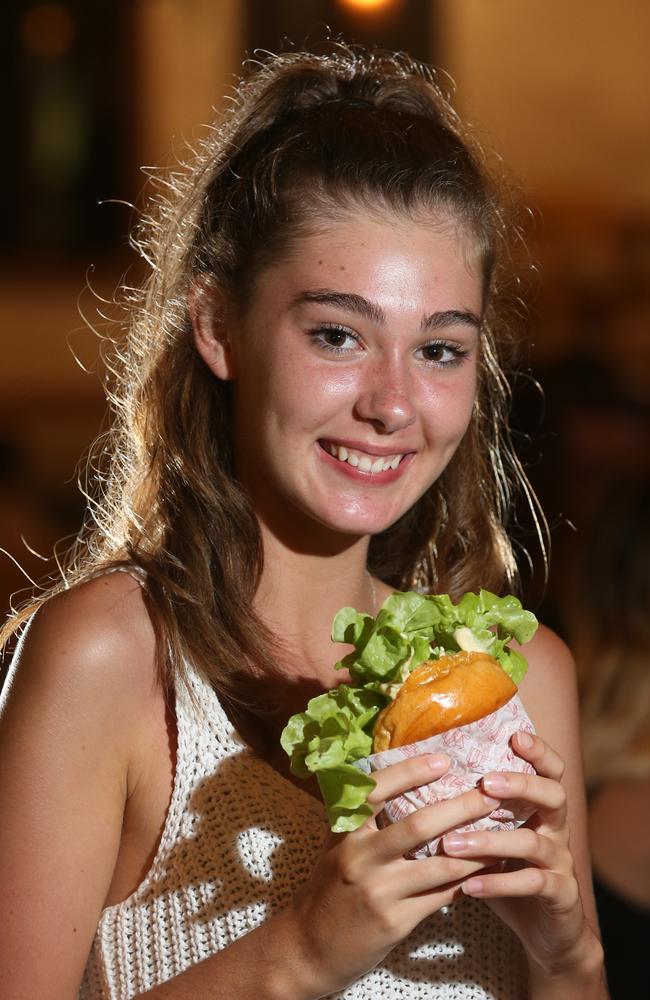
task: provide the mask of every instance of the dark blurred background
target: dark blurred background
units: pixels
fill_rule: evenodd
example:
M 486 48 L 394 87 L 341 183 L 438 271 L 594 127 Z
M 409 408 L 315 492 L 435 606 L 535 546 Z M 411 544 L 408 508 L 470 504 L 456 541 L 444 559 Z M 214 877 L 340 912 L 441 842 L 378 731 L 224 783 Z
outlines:
M 562 632 L 577 551 L 606 513 L 611 490 L 635 491 L 648 473 L 650 357 L 650 59 L 650 5 L 644 0 L 580 0 L 552 6 L 540 0 L 291 0 L 64 0 L 46 3 L 15 1 L 3 9 L 2 62 L 7 99 L 3 126 L 0 315 L 3 343 L 0 368 L 0 544 L 36 579 L 53 568 L 34 553 L 50 556 L 55 541 L 76 531 L 84 504 L 75 483 L 78 458 L 99 430 L 105 415 L 97 335 L 106 332 L 112 292 L 122 277 L 137 282 L 141 270 L 126 240 L 145 179 L 141 166 L 163 166 L 181 158 L 233 86 L 242 59 L 258 48 L 274 50 L 322 38 L 327 25 L 350 39 L 408 51 L 437 65 L 456 82 L 455 105 L 521 181 L 533 211 L 528 239 L 540 272 L 528 282 L 531 344 L 526 366 L 545 387 L 545 403 L 525 378 L 516 396 L 515 420 L 530 475 L 545 504 L 554 539 L 553 571 L 541 612 Z M 0 555 L 0 605 L 28 582 L 8 556 Z M 539 603 L 539 570 L 527 598 Z M 525 523 L 518 536 L 535 551 Z

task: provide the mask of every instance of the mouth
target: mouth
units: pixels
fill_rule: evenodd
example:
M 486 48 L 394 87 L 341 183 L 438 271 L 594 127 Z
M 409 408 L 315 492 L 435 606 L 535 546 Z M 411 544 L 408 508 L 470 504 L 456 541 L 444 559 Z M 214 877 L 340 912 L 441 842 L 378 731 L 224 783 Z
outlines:
M 320 447 L 340 463 L 349 466 L 362 473 L 375 475 L 397 469 L 407 455 L 412 453 L 398 453 L 377 455 L 366 451 L 337 444 L 333 441 L 319 440 Z

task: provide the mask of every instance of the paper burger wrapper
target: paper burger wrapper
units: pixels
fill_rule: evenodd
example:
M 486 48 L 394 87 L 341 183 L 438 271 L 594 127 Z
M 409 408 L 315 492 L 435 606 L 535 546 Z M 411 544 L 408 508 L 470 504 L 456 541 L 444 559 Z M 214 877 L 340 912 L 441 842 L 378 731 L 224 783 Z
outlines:
M 378 825 L 382 827 L 406 817 L 419 808 L 457 796 L 476 787 L 482 776 L 491 771 L 509 771 L 535 774 L 533 767 L 515 754 L 510 745 L 511 738 L 518 731 L 534 732 L 534 727 L 517 695 L 497 711 L 477 721 L 415 743 L 380 752 L 355 762 L 356 766 L 368 774 L 404 759 L 426 753 L 444 753 L 451 761 L 449 769 L 443 776 L 428 784 L 417 787 L 389 801 L 377 818 Z M 535 811 L 529 804 L 516 800 L 508 800 L 488 815 L 458 829 L 463 831 L 482 830 L 511 830 L 523 824 Z M 409 853 L 408 858 L 422 858 L 438 853 L 441 837 L 437 837 Z

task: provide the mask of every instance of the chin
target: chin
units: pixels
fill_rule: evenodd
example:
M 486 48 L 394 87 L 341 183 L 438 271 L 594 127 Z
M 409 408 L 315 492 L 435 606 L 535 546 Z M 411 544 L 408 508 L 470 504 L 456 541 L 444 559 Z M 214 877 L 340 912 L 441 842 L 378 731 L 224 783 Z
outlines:
M 339 508 L 335 510 L 308 511 L 311 517 L 325 527 L 340 534 L 355 536 L 377 535 L 383 532 L 400 519 L 412 504 L 407 507 L 400 507 L 389 510 L 365 510 L 360 507 L 352 509 Z

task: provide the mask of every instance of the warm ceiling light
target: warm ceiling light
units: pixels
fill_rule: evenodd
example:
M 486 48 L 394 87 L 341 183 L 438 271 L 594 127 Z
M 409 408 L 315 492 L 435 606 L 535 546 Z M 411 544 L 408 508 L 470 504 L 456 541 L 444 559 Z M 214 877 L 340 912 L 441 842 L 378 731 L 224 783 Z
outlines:
M 388 6 L 394 2 L 394 0 L 339 0 L 339 3 L 343 6 L 351 8 L 360 11 L 375 11 Z

